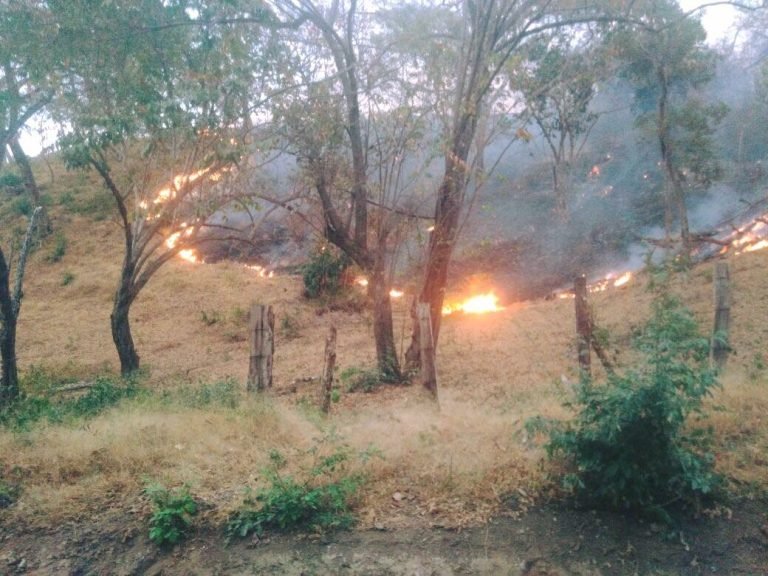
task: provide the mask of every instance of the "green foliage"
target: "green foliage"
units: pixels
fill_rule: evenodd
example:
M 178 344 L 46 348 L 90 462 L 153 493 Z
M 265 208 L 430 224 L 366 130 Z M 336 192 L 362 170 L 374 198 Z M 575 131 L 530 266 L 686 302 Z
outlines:
M 181 405 L 189 407 L 198 408 L 213 406 L 218 406 L 235 409 L 240 403 L 239 385 L 237 381 L 232 378 L 222 380 L 211 383 L 201 383 L 196 386 L 187 386 L 176 389 L 165 397 L 170 399 Z
M 0 190 L 14 195 L 19 194 L 23 191 L 24 186 L 24 182 L 21 176 L 13 172 L 5 171 L 0 174 Z
M 68 271 L 67 271 L 63 273 L 61 282 L 61 286 L 66 286 L 70 284 L 75 280 L 75 276 L 72 272 Z
M 654 302 L 652 318 L 636 336 L 634 344 L 644 359 L 625 375 L 611 375 L 605 385 L 597 385 L 585 379 L 577 387 L 574 405 L 577 413 L 573 422 L 553 428 L 547 450 L 551 457 L 564 457 L 573 471 L 564 477 L 564 484 L 584 500 L 598 505 L 650 514 L 670 522 L 669 506 L 690 503 L 712 492 L 719 480 L 712 468 L 713 456 L 707 452 L 707 433 L 690 427 L 689 416 L 701 414 L 702 401 L 717 384 L 714 373 L 708 366 L 709 341 L 699 334 L 693 315 L 673 297 L 663 292 Z
M 300 330 L 301 326 L 297 317 L 287 313 L 281 317 L 280 324 L 280 328 L 281 336 L 287 340 L 292 340 L 300 337 Z
M 198 505 L 186 486 L 178 489 L 168 490 L 162 485 L 153 483 L 148 485 L 144 491 L 153 504 L 154 511 L 150 520 L 149 538 L 156 544 L 160 546 L 174 545 L 183 540 L 188 534 L 192 526 L 192 517 L 198 512 Z
M 54 245 L 50 253 L 46 256 L 46 260 L 50 263 L 57 263 L 64 257 L 67 247 L 67 240 L 63 233 L 57 232 L 54 239 Z
M 270 465 L 263 473 L 268 485 L 247 496 L 242 508 L 232 515 L 227 526 L 227 537 L 245 537 L 251 534 L 261 535 L 267 530 L 289 531 L 300 530 L 321 530 L 344 529 L 351 527 L 355 521 L 351 511 L 352 502 L 362 483 L 362 476 L 348 474 L 349 450 L 345 447 L 338 448 L 325 455 L 317 445 L 308 451 L 313 461 L 311 467 L 299 471 L 298 476 L 285 473 L 287 462 L 283 455 L 274 449 L 270 454 Z
M 201 321 L 207 326 L 211 326 L 222 321 L 222 316 L 220 312 L 216 310 L 209 311 L 201 310 Z
M 30 217 L 33 211 L 33 207 L 30 199 L 26 196 L 19 196 L 13 200 L 10 207 L 11 213 L 17 216 L 23 216 Z
M 135 396 L 139 390 L 136 379 L 129 379 L 116 382 L 111 377 L 99 376 L 86 392 L 76 397 L 62 398 L 56 392 L 56 388 L 66 383 L 51 377 L 47 372 L 40 370 L 32 370 L 31 374 L 22 379 L 22 395 L 18 400 L 0 411 L 0 425 L 19 431 L 28 430 L 36 424 L 42 422 L 57 424 L 92 418 L 125 399 Z
M 373 392 L 384 380 L 380 372 L 376 369 L 366 369 L 355 367 L 350 367 L 341 371 L 340 376 L 341 383 L 344 383 L 348 392 Z
M 318 298 L 322 296 L 336 294 L 342 286 L 342 276 L 349 263 L 348 259 L 345 255 L 337 253 L 330 246 L 326 245 L 312 255 L 309 262 L 302 267 L 302 271 L 305 293 L 308 298 Z

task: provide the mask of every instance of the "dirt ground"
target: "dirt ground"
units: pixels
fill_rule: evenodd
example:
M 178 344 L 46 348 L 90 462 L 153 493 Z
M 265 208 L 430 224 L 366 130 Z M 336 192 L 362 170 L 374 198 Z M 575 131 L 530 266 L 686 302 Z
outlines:
M 745 501 L 689 522 L 676 530 L 614 514 L 581 511 L 562 505 L 542 505 L 522 514 L 501 515 L 484 526 L 459 531 L 440 529 L 364 530 L 312 536 L 292 535 L 263 537 L 226 544 L 221 530 L 200 528 L 186 543 L 171 550 L 160 550 L 147 539 L 145 524 L 125 510 L 111 510 L 85 520 L 47 528 L 0 527 L 0 574 L 57 575 L 252 575 L 256 574 L 428 576 L 470 574 L 484 575 L 595 576 L 628 575 L 695 575 L 712 574 L 760 576 L 768 573 L 768 508 L 765 503 Z M 515 502 L 509 502 L 509 512 L 514 512 Z

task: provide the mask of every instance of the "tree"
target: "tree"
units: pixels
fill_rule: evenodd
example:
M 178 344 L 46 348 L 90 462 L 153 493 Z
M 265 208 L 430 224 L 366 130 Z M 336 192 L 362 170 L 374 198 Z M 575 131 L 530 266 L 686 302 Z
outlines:
M 537 127 L 544 139 L 551 155 L 552 178 L 556 212 L 561 219 L 567 218 L 573 164 L 598 116 L 590 107 L 604 64 L 593 33 L 585 29 L 581 34 L 569 34 L 559 30 L 532 42 L 526 57 L 512 74 L 511 82 L 522 92 L 525 104 L 524 115 Z M 583 45 L 576 45 L 580 40 Z
M 725 114 L 725 108 L 720 104 L 706 105 L 694 96 L 694 91 L 708 82 L 714 75 L 716 54 L 705 45 L 706 33 L 697 18 L 685 17 L 678 4 L 669 0 L 660 0 L 645 4 L 639 17 L 640 23 L 620 31 L 616 34 L 616 43 L 624 63 L 623 74 L 635 89 L 634 103 L 637 124 L 653 131 L 659 147 L 660 161 L 664 175 L 663 197 L 664 201 L 664 224 L 667 238 L 671 238 L 675 220 L 678 221 L 683 251 L 686 255 L 692 246 L 686 204 L 686 188 L 690 180 L 706 185 L 718 174 L 713 152 L 711 138 L 715 128 Z
M 418 301 L 429 303 L 435 344 L 438 340 L 449 265 L 458 236 L 471 170 L 470 154 L 487 96 L 510 58 L 530 39 L 550 31 L 598 20 L 612 20 L 617 17 L 591 3 L 577 9 L 566 2 L 549 4 L 545 7 L 533 0 L 481 0 L 461 2 L 458 6 L 461 24 L 454 75 L 452 79 L 453 102 L 449 109 L 450 127 L 444 143 L 444 167 L 442 179 L 438 189 L 435 210 L 435 226 L 428 246 L 424 277 Z M 419 339 L 418 326 L 415 321 L 407 358 L 411 366 L 419 362 Z
M 395 343 L 392 317 L 390 264 L 394 232 L 404 211 L 398 205 L 411 174 L 406 167 L 408 153 L 415 151 L 422 117 L 410 95 L 399 91 L 396 76 L 386 64 L 388 47 L 375 46 L 375 28 L 360 13 L 357 1 L 353 0 L 347 5 L 337 2 L 327 7 L 308 1 L 281 0 L 275 4 L 286 21 L 307 22 L 311 25 L 310 39 L 296 39 L 296 54 L 305 60 L 298 64 L 301 90 L 288 95 L 276 114 L 285 127 L 283 133 L 319 200 L 327 239 L 341 250 L 368 275 L 368 288 L 373 310 L 373 326 L 379 372 L 389 380 L 399 381 L 401 374 Z M 333 69 L 330 78 L 321 72 L 327 67 Z M 362 38 L 367 41 L 361 56 Z
M 19 394 L 18 372 L 16 354 L 16 345 L 17 323 L 21 307 L 23 292 L 23 284 L 26 262 L 31 246 L 33 232 L 42 209 L 38 206 L 32 213 L 24 240 L 21 248 L 15 273 L 14 289 L 10 291 L 11 265 L 0 247 L 0 400 L 0 409 L 15 401 Z
M 246 155 L 252 126 L 250 104 L 254 81 L 259 42 L 268 42 L 268 37 L 244 37 L 240 28 L 210 22 L 227 17 L 197 2 L 144 1 L 139 5 L 128 0 L 106 4 L 96 10 L 67 3 L 57 15 L 60 27 L 72 38 L 83 40 L 73 42 L 67 88 L 58 110 L 72 128 L 61 140 L 69 167 L 96 171 L 112 196 L 124 235 L 124 256 L 111 314 L 111 328 L 123 375 L 137 370 L 140 364 L 129 322 L 130 307 L 152 276 L 167 262 L 202 242 L 211 240 L 204 232 L 214 226 L 207 219 L 242 194 L 236 185 L 243 171 L 237 166 Z M 83 35 L 85 29 L 96 30 L 95 34 Z
M 0 7 L 0 37 L 4 38 L 0 46 L 0 165 L 9 149 L 21 173 L 25 188 L 34 206 L 42 206 L 39 190 L 26 155 L 18 140 L 20 132 L 31 119 L 46 108 L 53 96 L 57 65 L 55 51 L 48 48 L 55 42 L 56 30 L 45 24 L 49 12 L 37 3 L 21 1 L 13 4 L 3 3 Z M 43 208 L 39 217 L 39 229 L 44 234 L 50 233 L 50 223 Z

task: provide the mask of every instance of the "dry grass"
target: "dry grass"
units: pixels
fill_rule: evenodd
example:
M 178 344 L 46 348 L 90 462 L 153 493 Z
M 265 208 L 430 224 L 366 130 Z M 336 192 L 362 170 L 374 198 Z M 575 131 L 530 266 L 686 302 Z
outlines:
M 384 455 L 365 466 L 371 476 L 362 501 L 363 522 L 396 525 L 417 522 L 458 525 L 474 522 L 497 510 L 511 492 L 523 503 L 547 482 L 540 447 L 525 433 L 525 421 L 534 416 L 567 417 L 563 404 L 575 377 L 572 300 L 556 300 L 516 304 L 499 313 L 482 317 L 449 317 L 445 322 L 439 351 L 440 411 L 414 387 L 385 387 L 372 394 L 343 394 L 327 422 L 288 393 L 266 401 L 247 400 L 237 408 L 192 408 L 143 400 L 128 402 L 81 427 L 45 426 L 23 435 L 0 430 L 0 468 L 20 471 L 24 495 L 6 516 L 47 523 L 86 514 L 89 510 L 111 505 L 136 509 L 145 475 L 172 486 L 189 482 L 193 491 L 223 513 L 239 504 L 244 486 L 255 483 L 272 447 L 292 454 L 331 429 L 359 451 L 374 444 Z M 145 386 L 157 390 L 230 377 L 244 383 L 248 363 L 245 312 L 252 302 L 272 304 L 276 309 L 278 337 L 274 371 L 277 393 L 321 372 L 324 335 L 332 322 L 339 326 L 338 369 L 372 366 L 374 356 L 370 323 L 366 316 L 336 312 L 318 315 L 314 307 L 301 299 L 297 277 L 262 278 L 234 262 L 202 266 L 173 261 L 152 280 L 133 307 L 132 320 L 138 351 L 150 372 Z M 113 222 L 59 213 L 57 224 L 64 229 L 69 244 L 63 260 L 54 264 L 44 261 L 45 247 L 31 259 L 19 329 L 19 358 L 23 372 L 33 366 L 80 376 L 118 366 L 109 331 L 111 300 L 121 255 L 121 232 Z M 733 356 L 713 405 L 720 406 L 710 417 L 716 433 L 719 469 L 740 486 L 762 491 L 768 488 L 768 432 L 762 422 L 766 409 L 768 290 L 764 277 L 768 254 L 755 253 L 734 258 Z M 615 349 L 625 348 L 632 328 L 644 322 L 651 298 L 639 281 L 625 288 L 592 297 L 598 323 L 609 330 Z M 705 263 L 677 282 L 677 289 L 708 327 L 711 303 L 711 265 Z M 396 310 L 398 334 L 407 335 L 405 303 Z M 313 384 L 299 383 L 300 397 L 311 397 Z M 62 287 L 64 271 L 75 279 Z

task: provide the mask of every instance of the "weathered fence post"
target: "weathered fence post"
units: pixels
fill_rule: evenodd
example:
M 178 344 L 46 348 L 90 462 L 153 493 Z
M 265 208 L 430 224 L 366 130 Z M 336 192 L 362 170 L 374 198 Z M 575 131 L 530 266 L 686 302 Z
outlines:
M 430 308 L 429 303 L 417 303 L 417 313 L 419 328 L 421 367 L 420 378 L 422 384 L 432 395 L 436 400 L 438 395 L 438 390 L 435 361 L 435 353 Z
M 337 331 L 335 326 L 331 325 L 329 332 L 325 342 L 324 369 L 321 381 L 321 409 L 326 414 L 330 412 L 332 396 L 332 391 L 336 358 L 336 345 Z
M 716 262 L 713 281 L 714 291 L 714 319 L 713 332 L 711 340 L 710 359 L 712 366 L 719 371 L 725 366 L 730 349 L 728 342 L 730 323 L 730 315 L 731 303 L 729 267 L 726 261 Z
M 581 372 L 588 376 L 591 374 L 591 359 L 590 348 L 592 341 L 592 328 L 587 297 L 587 287 L 585 275 L 579 275 L 574 282 L 575 305 L 577 340 L 578 363 Z
M 249 330 L 251 339 L 249 372 L 247 383 L 247 391 L 262 391 L 272 387 L 272 374 L 274 347 L 274 314 L 271 306 L 266 306 L 254 304 L 251 308 L 250 313 Z

